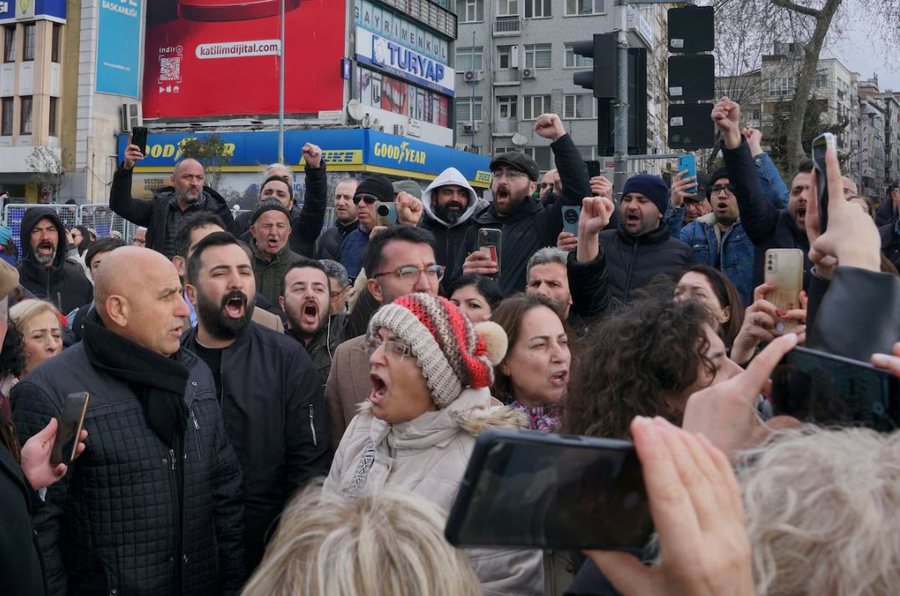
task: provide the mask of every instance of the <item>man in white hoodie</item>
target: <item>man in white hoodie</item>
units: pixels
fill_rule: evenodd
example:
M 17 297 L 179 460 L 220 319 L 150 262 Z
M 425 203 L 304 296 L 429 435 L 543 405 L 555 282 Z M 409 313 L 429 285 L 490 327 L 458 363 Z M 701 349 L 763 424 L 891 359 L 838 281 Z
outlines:
M 447 167 L 426 189 L 421 196 L 425 215 L 418 226 L 432 232 L 436 238 L 435 251 L 436 263 L 446 266 L 446 273 L 443 282 L 447 288 L 454 282 L 453 276 L 458 267 L 456 261 L 468 229 L 472 224 L 472 217 L 477 207 L 478 198 L 474 190 L 460 171 L 453 167 Z

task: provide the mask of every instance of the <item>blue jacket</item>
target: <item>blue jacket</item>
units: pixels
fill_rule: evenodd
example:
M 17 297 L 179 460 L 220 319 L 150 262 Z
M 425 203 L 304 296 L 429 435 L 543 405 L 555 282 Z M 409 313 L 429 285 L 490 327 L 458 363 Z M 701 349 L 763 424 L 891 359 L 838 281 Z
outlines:
M 679 236 L 692 250 L 697 261 L 720 270 L 735 284 L 744 305 L 748 305 L 752 302 L 753 288 L 753 267 L 754 247 L 739 219 L 729 230 L 722 234 L 720 243 L 716 235 L 714 214 L 710 213 L 699 218 L 682 228 Z

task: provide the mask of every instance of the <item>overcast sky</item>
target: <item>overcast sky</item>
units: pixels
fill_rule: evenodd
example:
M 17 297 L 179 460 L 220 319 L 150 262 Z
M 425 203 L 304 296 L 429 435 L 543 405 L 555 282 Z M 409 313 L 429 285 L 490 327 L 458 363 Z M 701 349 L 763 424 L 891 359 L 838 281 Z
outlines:
M 870 79 L 874 73 L 878 75 L 880 90 L 892 89 L 894 91 L 900 91 L 900 63 L 896 40 L 893 49 L 893 60 L 889 59 L 882 48 L 883 44 L 879 36 L 872 34 L 870 26 L 866 26 L 864 19 L 856 19 L 847 24 L 846 33 L 843 39 L 833 48 L 823 48 L 822 57 L 834 57 L 841 61 L 848 69 L 859 73 L 862 79 Z

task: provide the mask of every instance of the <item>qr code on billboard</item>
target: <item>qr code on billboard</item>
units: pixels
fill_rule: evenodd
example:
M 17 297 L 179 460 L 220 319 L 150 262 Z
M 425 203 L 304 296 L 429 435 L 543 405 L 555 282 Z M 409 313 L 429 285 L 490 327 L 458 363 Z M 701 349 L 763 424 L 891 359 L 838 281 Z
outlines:
M 167 58 L 168 57 L 159 57 L 160 66 L 159 82 L 170 81 L 180 82 L 181 78 L 180 74 L 181 56 Z

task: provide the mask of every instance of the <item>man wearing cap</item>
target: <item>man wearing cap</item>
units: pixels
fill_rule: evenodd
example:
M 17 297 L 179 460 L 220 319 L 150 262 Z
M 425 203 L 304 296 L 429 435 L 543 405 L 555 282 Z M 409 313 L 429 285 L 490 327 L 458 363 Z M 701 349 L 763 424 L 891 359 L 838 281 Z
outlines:
M 707 192 L 713 211 L 684 226 L 681 230 L 679 236 L 681 240 L 690 246 L 698 262 L 720 270 L 734 283 L 745 305 L 751 304 L 753 295 L 753 264 L 754 246 L 740 222 L 737 200 L 726 169 L 722 168 L 711 175 Z
M 250 245 L 257 292 L 273 303 L 277 303 L 278 297 L 282 294 L 284 274 L 292 264 L 300 260 L 301 256 L 291 250 L 288 241 L 291 232 L 290 213 L 277 199 L 260 203 L 251 214 L 249 233 L 253 240 Z
M 616 228 L 602 231 L 599 236 L 602 248 L 606 255 L 611 304 L 613 309 L 629 302 L 634 296 L 634 291 L 646 285 L 659 274 L 675 276 L 695 260 L 690 247 L 682 241 L 672 238 L 667 227 L 661 223 L 669 203 L 669 190 L 661 176 L 640 174 L 627 179 L 619 207 L 619 222 Z
M 389 178 L 381 174 L 373 174 L 362 180 L 357 187 L 352 200 L 357 207 L 358 227 L 346 236 L 340 250 L 339 262 L 345 267 L 351 279 L 355 279 L 363 268 L 363 256 L 373 231 L 376 227 L 376 202 L 395 202 L 395 189 Z M 401 191 L 396 195 L 397 211 L 397 223 L 417 225 L 422 216 L 422 202 L 407 192 Z
M 453 167 L 449 167 L 439 174 L 435 180 L 427 187 L 422 196 L 424 216 L 420 226 L 434 234 L 436 240 L 435 251 L 437 262 L 445 266 L 448 272 L 444 279 L 445 286 L 450 287 L 457 277 L 452 272 L 461 270 L 461 266 L 457 261 L 468 230 L 474 224 L 472 218 L 477 208 L 477 194 L 460 171 Z
M 520 152 L 506 152 L 495 155 L 490 165 L 493 176 L 491 187 L 493 202 L 477 212 L 468 230 L 461 251 L 457 257 L 458 274 L 473 274 L 496 276 L 502 291 L 506 294 L 522 291 L 526 283 L 526 268 L 529 257 L 542 247 L 555 245 L 563 226 L 561 207 L 565 205 L 581 205 L 582 199 L 591 195 L 587 168 L 581 155 L 556 114 L 542 114 L 536 119 L 534 130 L 540 136 L 549 140 L 562 186 L 562 197 L 546 206 L 533 196 L 538 185 L 539 173 L 535 160 Z M 482 228 L 496 228 L 501 230 L 500 263 L 495 262 L 487 251 L 479 251 L 477 230 Z
M 278 200 L 290 212 L 291 233 L 288 240 L 291 250 L 300 255 L 312 258 L 315 253 L 316 242 L 320 235 L 324 224 L 327 205 L 327 182 L 326 163 L 322 158 L 322 149 L 311 143 L 305 143 L 300 154 L 305 165 L 304 180 L 305 187 L 302 208 L 297 205 L 294 194 L 293 173 L 285 164 L 272 164 L 266 169 L 258 197 L 258 203 L 270 200 Z M 240 239 L 249 243 L 251 239 L 248 231 L 251 212 L 238 215 L 236 222 L 237 233 Z

